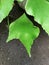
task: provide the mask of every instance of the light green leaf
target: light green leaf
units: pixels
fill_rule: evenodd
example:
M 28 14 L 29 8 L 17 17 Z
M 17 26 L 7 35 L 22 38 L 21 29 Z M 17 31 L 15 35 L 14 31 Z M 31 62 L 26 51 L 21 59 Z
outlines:
M 9 38 L 8 36 L 7 42 L 13 39 L 19 39 L 22 43 L 26 49 L 30 57 L 31 57 L 31 56 L 30 52 L 31 48 L 32 45 L 34 40 L 38 37 L 39 33 L 39 28 L 38 28 L 35 26 L 33 24 L 26 16 L 24 13 L 21 17 L 12 23 L 10 24 L 9 29 Z
M 13 6 L 14 0 L 0 0 L 0 21 L 1 23 L 3 19 L 7 16 L 8 16 L 8 15 L 11 10 Z
M 41 23 L 41 25 L 45 31 L 49 34 L 49 2 L 46 0 L 27 0 L 25 8 L 26 11 L 29 15 L 34 16 L 35 21 L 39 23 L 40 25 Z

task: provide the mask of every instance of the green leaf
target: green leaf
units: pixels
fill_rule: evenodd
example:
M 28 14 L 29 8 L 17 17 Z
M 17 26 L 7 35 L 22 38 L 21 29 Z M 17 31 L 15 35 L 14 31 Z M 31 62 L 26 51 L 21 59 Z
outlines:
M 49 2 L 46 0 L 27 0 L 25 8 L 26 11 L 29 15 L 34 16 L 35 21 L 39 23 L 40 25 L 41 23 L 41 25 L 45 31 L 49 34 Z
M 14 0 L 0 0 L 0 21 L 1 23 L 3 19 L 7 16 L 8 16 L 8 15 L 11 10 L 13 6 Z
M 30 58 L 31 56 L 30 52 L 31 48 L 31 44 L 32 45 L 34 40 L 38 37 L 39 33 L 39 28 L 35 27 L 31 21 L 27 18 L 25 14 L 24 13 L 21 17 L 12 23 L 10 24 L 9 29 L 9 36 L 7 40 L 7 42 L 13 39 L 19 39 L 22 43 L 26 49 L 29 55 Z

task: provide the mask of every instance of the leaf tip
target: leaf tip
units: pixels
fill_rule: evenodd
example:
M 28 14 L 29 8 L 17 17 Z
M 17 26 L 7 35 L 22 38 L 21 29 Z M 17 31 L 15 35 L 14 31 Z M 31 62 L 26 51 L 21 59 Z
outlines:
M 10 41 L 7 39 L 6 42 L 7 43 Z
M 31 53 L 29 53 L 29 57 L 31 58 Z
M 10 40 L 11 39 L 7 38 L 6 42 L 7 44 Z
M 3 20 L 0 20 L 0 24 L 2 21 Z

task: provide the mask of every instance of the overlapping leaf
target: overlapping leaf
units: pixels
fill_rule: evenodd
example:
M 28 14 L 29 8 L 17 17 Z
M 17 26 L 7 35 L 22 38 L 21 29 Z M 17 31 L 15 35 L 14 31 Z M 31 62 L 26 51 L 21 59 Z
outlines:
M 12 23 L 10 24 L 9 29 L 9 36 L 7 40 L 8 41 L 12 40 L 13 39 L 19 39 L 22 43 L 26 49 L 30 57 L 31 57 L 30 51 L 31 49 L 31 45 L 32 45 L 34 40 L 38 37 L 39 33 L 39 28 L 35 27 L 32 23 L 26 16 L 24 13 L 21 17 Z
M 11 10 L 13 6 L 14 0 L 0 0 L 0 23 L 7 15 L 8 17 L 8 15 Z
M 27 0 L 25 8 L 26 11 L 29 15 L 34 16 L 35 21 L 39 23 L 40 25 L 41 23 L 41 25 L 45 31 L 49 34 L 49 2 L 46 0 Z

